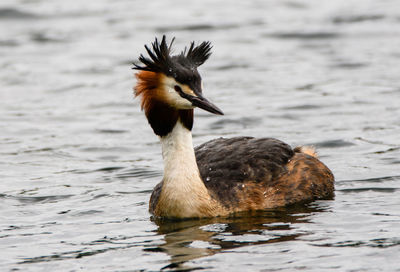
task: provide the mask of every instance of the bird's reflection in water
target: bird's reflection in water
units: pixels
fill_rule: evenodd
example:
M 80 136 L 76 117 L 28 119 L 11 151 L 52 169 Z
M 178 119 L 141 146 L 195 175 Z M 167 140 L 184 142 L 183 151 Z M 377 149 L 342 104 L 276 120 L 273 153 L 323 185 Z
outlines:
M 169 255 L 171 259 L 169 265 L 162 268 L 165 270 L 188 271 L 202 269 L 207 269 L 203 267 L 189 267 L 186 263 L 197 258 L 214 255 L 219 252 L 249 245 L 255 245 L 275 243 L 294 240 L 299 237 L 306 234 L 304 231 L 293 231 L 297 223 L 310 223 L 310 217 L 315 213 L 326 211 L 327 207 L 315 203 L 306 206 L 302 205 L 276 210 L 252 212 L 253 213 L 243 213 L 234 217 L 176 221 L 157 219 L 153 220 L 159 226 L 158 233 L 164 235 L 165 244 L 159 246 L 155 248 L 147 248 L 146 251 L 159 252 L 163 252 Z

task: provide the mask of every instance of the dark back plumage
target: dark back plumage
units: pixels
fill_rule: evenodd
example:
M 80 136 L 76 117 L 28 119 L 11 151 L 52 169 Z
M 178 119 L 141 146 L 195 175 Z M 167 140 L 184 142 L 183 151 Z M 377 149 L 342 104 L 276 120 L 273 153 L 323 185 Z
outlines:
M 205 143 L 195 148 L 195 154 L 200 174 L 206 186 L 210 191 L 215 192 L 222 203 L 228 205 L 235 205 L 238 200 L 236 193 L 237 189 L 247 181 L 258 183 L 264 183 L 264 187 L 273 186 L 274 181 L 285 171 L 285 166 L 294 153 L 290 146 L 276 139 L 270 138 L 237 137 L 227 139 L 223 138 L 215 139 Z

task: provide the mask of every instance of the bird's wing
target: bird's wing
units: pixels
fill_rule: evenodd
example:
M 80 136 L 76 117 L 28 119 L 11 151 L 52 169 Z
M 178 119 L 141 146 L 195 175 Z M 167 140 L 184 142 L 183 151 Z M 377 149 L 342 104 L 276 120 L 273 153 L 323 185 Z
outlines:
M 195 154 L 200 174 L 207 188 L 223 203 L 229 205 L 235 201 L 237 189 L 247 182 L 262 183 L 265 187 L 272 186 L 279 176 L 286 172 L 285 166 L 294 154 L 294 152 L 290 146 L 276 139 L 270 138 L 236 137 L 234 138 L 221 138 L 209 141 L 195 148 Z

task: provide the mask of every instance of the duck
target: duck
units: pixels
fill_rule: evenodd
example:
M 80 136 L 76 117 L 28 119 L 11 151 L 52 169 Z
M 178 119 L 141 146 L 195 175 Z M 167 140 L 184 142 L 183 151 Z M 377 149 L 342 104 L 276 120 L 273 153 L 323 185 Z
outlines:
M 246 136 L 213 139 L 194 148 L 192 140 L 192 132 L 194 116 L 194 109 L 200 109 L 216 115 L 225 114 L 216 105 L 204 97 L 202 79 L 197 69 L 210 57 L 212 46 L 209 41 L 198 43 L 192 42 L 178 54 L 172 54 L 174 38 L 168 43 L 165 34 L 160 41 L 157 37 L 150 45 L 144 45 L 147 55 L 140 54 L 137 62 L 133 64 L 136 80 L 134 95 L 140 99 L 140 104 L 150 126 L 160 140 L 163 160 L 163 179 L 153 189 L 149 203 L 149 213 L 158 218 L 184 219 L 189 218 L 206 218 L 224 216 L 234 216 L 243 212 L 247 212 L 278 208 L 307 203 L 320 199 L 331 199 L 334 195 L 334 176 L 329 168 L 319 160 L 316 150 L 311 146 L 299 146 L 294 148 L 275 138 L 258 138 Z

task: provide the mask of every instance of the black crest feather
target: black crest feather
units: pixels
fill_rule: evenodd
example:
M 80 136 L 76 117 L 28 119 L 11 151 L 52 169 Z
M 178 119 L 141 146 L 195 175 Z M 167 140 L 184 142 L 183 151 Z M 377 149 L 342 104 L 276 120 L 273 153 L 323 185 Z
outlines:
M 188 51 L 186 55 L 186 58 L 191 62 L 197 66 L 201 65 L 208 59 L 211 54 L 211 49 L 212 47 L 210 42 L 208 41 L 204 41 L 206 42 L 203 42 L 199 45 L 195 47 L 195 43 L 193 42 L 192 42 Z
M 169 45 L 167 46 L 166 37 L 164 34 L 160 43 L 156 37 L 150 48 L 145 44 L 145 48 L 149 56 L 150 57 L 146 57 L 142 54 L 140 55 L 139 60 L 143 65 L 133 64 L 134 65 L 133 69 L 154 72 L 161 72 L 167 75 L 172 76 L 182 68 L 196 68 L 204 63 L 208 59 L 211 54 L 211 49 L 212 47 L 210 42 L 202 42 L 200 45 L 196 46 L 194 42 L 191 42 L 189 49 L 182 52 L 176 56 L 171 56 L 171 48 L 175 38 L 172 39 Z

